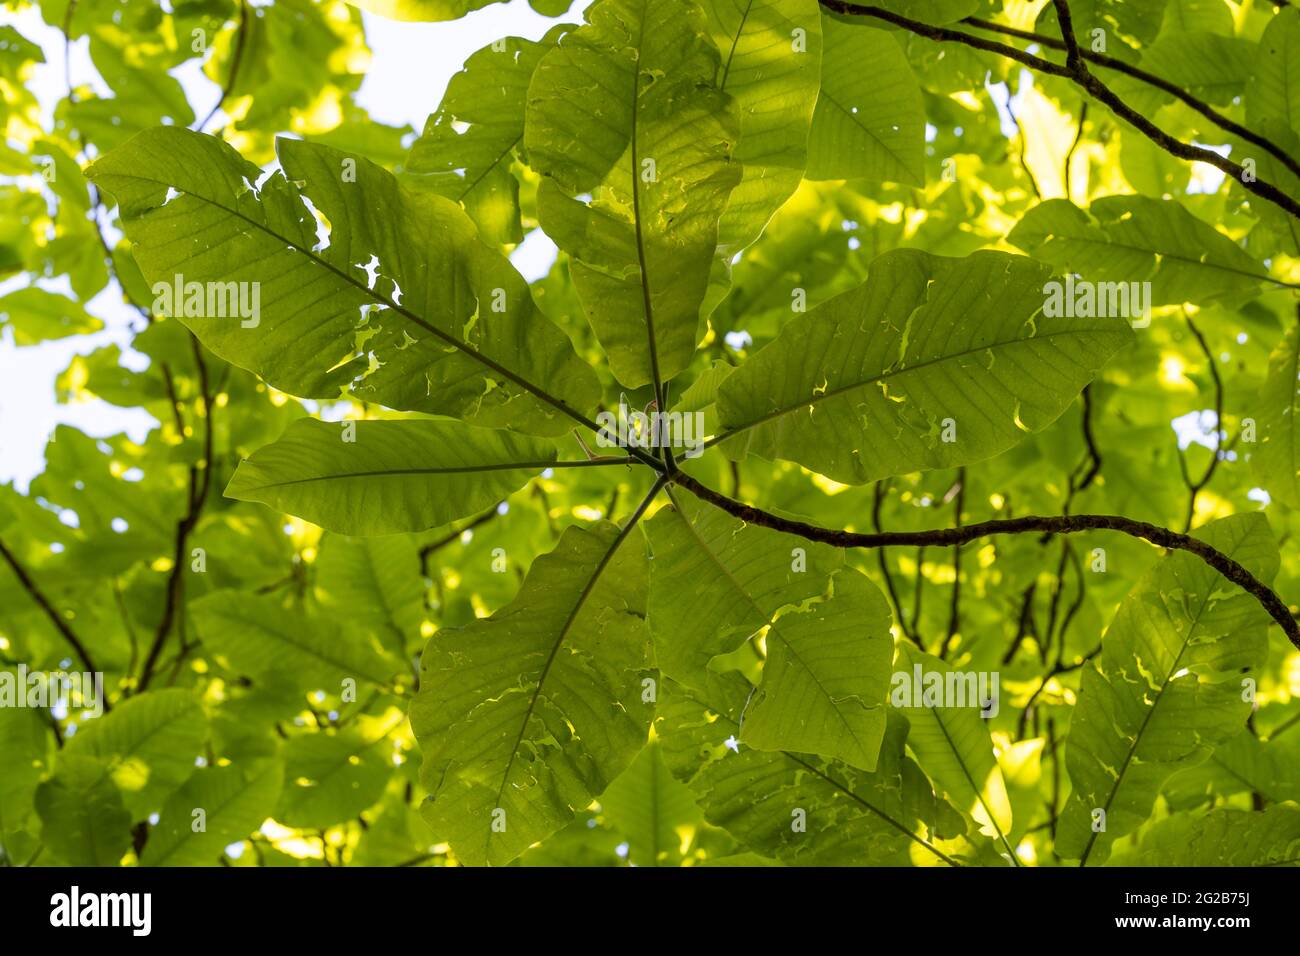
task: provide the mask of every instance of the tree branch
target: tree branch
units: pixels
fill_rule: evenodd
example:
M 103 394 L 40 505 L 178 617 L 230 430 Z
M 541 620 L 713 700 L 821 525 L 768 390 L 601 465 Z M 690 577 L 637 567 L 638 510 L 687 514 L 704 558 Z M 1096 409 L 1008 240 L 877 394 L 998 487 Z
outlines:
M 190 340 L 197 367 L 200 394 L 204 410 L 204 435 L 202 459 L 189 468 L 189 489 L 186 513 L 177 524 L 173 561 L 168 580 L 164 608 L 143 666 L 135 692 L 146 690 L 154 674 L 161 651 L 183 602 L 183 578 L 188 540 L 200 518 L 207 496 L 213 464 L 213 431 L 212 417 L 214 405 L 210 391 L 207 370 L 197 338 L 190 332 Z
M 65 620 L 55 609 L 15 556 L 0 539 L 0 553 L 33 600 L 42 610 L 55 628 L 74 650 L 88 672 L 98 672 L 85 646 Z
M 1170 81 L 1106 54 L 1079 48 L 1080 59 L 1125 75 L 1167 93 L 1222 129 L 1264 150 L 1281 162 L 1296 175 L 1300 177 L 1300 163 L 1283 149 L 1265 137 L 1236 122 Z M 975 28 L 1024 40 L 1047 48 L 1065 51 L 1067 46 L 1065 41 L 1046 35 L 1018 29 L 975 17 L 969 17 L 961 21 Z
M 959 31 L 924 23 L 878 7 L 854 4 L 845 0 L 819 0 L 820 6 L 832 12 L 847 16 L 867 17 L 886 22 L 936 42 L 955 42 L 1019 62 L 1044 74 L 1063 77 L 1074 82 L 1117 115 L 1172 155 L 1181 159 L 1206 163 L 1232 177 L 1248 191 L 1275 204 L 1295 218 L 1300 219 L 1300 203 L 1272 184 L 1253 176 L 1247 176 L 1243 167 L 1211 150 L 1183 142 L 1165 132 L 1124 102 L 1100 80 L 1089 72 L 1081 53 L 1073 62 L 1073 66 L 1059 64 L 1012 47 Z M 1061 19 L 1063 31 L 1068 31 L 1068 14 Z
M 233 90 L 238 77 L 246 42 L 248 17 L 247 0 L 239 0 L 239 18 L 234 49 L 232 53 L 230 72 L 226 83 L 221 90 L 220 97 L 217 102 L 203 119 L 192 128 L 200 133 L 221 109 Z
M 679 471 L 669 479 L 698 497 L 744 521 L 840 547 L 876 548 L 905 545 L 955 546 L 992 535 L 1028 533 L 1070 534 L 1096 530 L 1113 531 L 1144 540 L 1163 548 L 1189 552 L 1254 597 L 1280 627 L 1294 646 L 1300 649 L 1300 625 L 1280 597 L 1243 566 L 1204 541 L 1141 521 L 1114 515 L 1025 516 L 1007 519 L 996 519 L 956 528 L 875 533 L 862 533 L 826 528 L 779 516 L 729 498 Z

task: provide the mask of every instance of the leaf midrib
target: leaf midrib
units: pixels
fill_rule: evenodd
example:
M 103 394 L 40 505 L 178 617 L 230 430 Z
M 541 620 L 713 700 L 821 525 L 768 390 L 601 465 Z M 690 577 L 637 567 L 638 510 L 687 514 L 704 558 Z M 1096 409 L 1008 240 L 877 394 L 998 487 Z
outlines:
M 777 620 L 764 612 L 721 560 L 701 537 L 669 488 L 668 494 L 680 518 L 699 547 L 726 578 L 735 592 L 750 606 L 769 628 L 769 634 L 775 634 L 792 656 L 812 679 L 825 698 L 831 702 L 831 709 L 852 739 L 859 752 L 865 754 L 870 752 L 856 734 L 853 727 L 834 703 L 834 699 L 813 670 L 801 657 L 788 639 L 781 634 Z M 872 768 L 860 768 L 871 772 Z
M 1183 656 L 1190 645 L 1193 636 L 1201 624 L 1201 618 L 1213 594 L 1213 590 L 1207 590 L 1194 616 L 1175 658 L 1152 704 L 1135 734 L 1134 739 L 1120 767 L 1102 808 L 1105 813 L 1109 814 L 1111 806 L 1121 787 L 1127 771 L 1134 758 L 1148 726 L 1153 718 L 1164 695 L 1178 671 Z M 1093 830 L 1081 858 L 1080 867 L 1085 865 L 1100 832 Z
M 1113 334 L 1119 331 L 1119 327 L 1111 328 L 1084 328 L 1064 330 L 1005 341 L 998 341 L 974 348 L 965 349 L 903 367 L 883 371 L 868 378 L 836 387 L 820 394 L 801 399 L 795 404 L 784 406 L 748 422 L 719 434 L 704 444 L 709 447 L 777 418 L 805 409 L 848 392 L 874 385 L 898 376 L 957 359 L 1023 343 L 1043 342 L 1062 337 L 1095 334 Z M 729 383 L 723 382 L 723 389 Z
M 955 861 L 904 825 L 889 814 L 875 806 L 846 785 L 789 751 L 758 751 L 754 752 L 782 757 L 805 769 L 822 780 L 837 791 L 844 794 L 870 811 L 914 841 L 927 849 L 952 866 L 960 866 Z M 684 695 L 692 701 L 739 730 L 740 726 L 725 710 L 700 699 L 688 691 Z
M 403 318 L 426 330 L 468 356 L 508 379 L 531 394 L 587 427 L 599 431 L 598 426 L 563 401 L 487 356 L 455 336 L 440 329 L 393 300 L 345 272 L 289 237 L 282 235 L 265 223 L 251 218 L 242 212 L 194 191 L 183 191 L 183 195 L 193 197 L 245 222 L 332 273 L 346 283 Z M 134 180 L 168 188 L 176 188 L 166 181 L 151 177 L 115 171 L 111 175 L 123 179 Z

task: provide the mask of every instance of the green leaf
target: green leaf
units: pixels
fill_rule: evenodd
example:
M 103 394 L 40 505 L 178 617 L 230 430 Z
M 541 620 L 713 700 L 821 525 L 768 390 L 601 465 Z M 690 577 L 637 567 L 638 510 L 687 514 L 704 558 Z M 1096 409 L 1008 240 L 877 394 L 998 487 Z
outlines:
M 1253 458 L 1254 472 L 1271 497 L 1293 508 L 1300 508 L 1300 422 L 1300 355 L 1300 324 L 1293 323 L 1269 357 L 1268 370 L 1260 395 L 1258 416 L 1259 444 Z
M 995 755 L 987 721 L 981 714 L 982 701 L 973 698 L 964 706 L 957 706 L 951 701 L 928 705 L 926 699 L 916 700 L 911 692 L 901 705 L 896 682 L 894 705 L 900 706 L 910 725 L 907 742 L 922 770 L 955 805 L 974 819 L 984 833 L 999 838 L 1009 854 L 1014 852 L 1007 841 L 1012 825 L 1012 810 L 1004 778 Z M 897 680 L 912 684 L 916 667 L 920 668 L 922 675 L 939 674 L 947 684 L 952 669 L 940 659 L 922 652 L 903 642 L 899 647 Z
M 1205 32 L 1187 32 L 1161 38 L 1143 52 L 1141 68 L 1186 90 L 1201 99 L 1213 104 L 1227 105 L 1240 98 L 1260 52 L 1256 44 L 1244 39 Z
M 674 494 L 672 508 L 661 509 L 648 526 L 653 553 L 650 616 L 658 660 L 665 673 L 700 689 L 706 685 L 709 659 L 733 651 L 752 636 L 765 631 L 767 657 L 761 682 L 745 714 L 741 742 L 761 750 L 790 750 L 836 758 L 868 771 L 875 768 L 886 721 L 885 702 L 892 658 L 891 614 L 883 596 L 869 579 L 844 566 L 840 551 L 767 529 L 748 525 L 717 509 Z
M 844 565 L 843 551 L 756 525 L 745 525 L 725 512 L 685 495 L 673 494 L 674 506 L 660 509 L 646 525 L 653 556 L 650 566 L 649 623 L 654 637 L 657 662 L 663 673 L 682 683 L 702 688 L 708 663 L 716 656 L 730 653 L 771 623 L 779 611 L 818 598 L 827 591 L 830 576 Z
M 123 805 L 123 796 L 104 761 L 67 750 L 59 756 L 55 774 L 37 787 L 34 804 L 42 822 L 42 842 L 61 860 L 74 866 L 116 866 L 130 846 L 132 817 Z
M 0 327 L 7 325 L 13 329 L 15 345 L 24 346 L 35 345 L 43 341 L 96 332 L 103 328 L 103 322 L 85 312 L 81 306 L 65 296 L 34 286 L 29 286 L 0 297 Z
M 900 14 L 912 19 L 933 24 L 953 23 L 978 12 L 980 8 L 980 0 L 879 0 L 874 6 Z
M 1103 862 L 1114 839 L 1134 831 L 1149 815 L 1162 783 L 1177 770 L 1205 761 L 1216 745 L 1237 733 L 1252 709 L 1242 683 L 1265 661 L 1267 616 L 1251 596 L 1231 585 L 1198 558 L 1181 551 L 1166 557 L 1131 590 L 1104 636 L 1101 654 L 1085 667 L 1066 747 L 1066 764 L 1074 789 L 1059 822 L 1058 850 L 1063 857 Z M 1277 548 L 1263 514 L 1246 514 L 1222 519 L 1200 529 L 1197 536 L 1268 582 L 1278 567 Z M 1103 821 L 1094 811 L 1104 811 L 1104 831 L 1093 829 Z
M 422 810 L 437 839 L 448 842 L 458 858 L 472 865 L 507 863 L 533 843 L 559 830 L 624 770 L 644 744 L 652 710 L 645 693 L 653 684 L 649 635 L 645 625 L 646 559 L 639 541 L 628 541 L 611 523 L 601 522 L 588 529 L 568 527 L 553 551 L 535 560 L 515 600 L 491 616 L 460 628 L 443 628 L 432 637 L 422 657 L 420 687 L 409 714 L 424 754 L 421 779 L 430 794 Z
M 324 617 L 311 618 L 306 628 L 303 614 L 284 608 L 276 598 L 231 591 L 217 591 L 192 603 L 191 608 L 200 637 L 216 661 L 259 682 L 308 690 L 338 692 L 346 678 L 381 685 L 389 683 L 393 673 L 365 636 Z
M 263 173 L 220 140 L 177 129 L 147 129 L 91 166 L 87 176 L 116 197 L 134 254 L 162 307 L 180 297 L 166 293 L 180 275 L 184 283 L 206 283 L 216 315 L 208 315 L 207 300 L 172 309 L 218 356 L 255 372 L 277 388 L 304 397 L 332 399 L 349 389 L 359 398 L 399 409 L 449 415 L 538 434 L 560 434 L 572 423 L 538 394 L 541 381 L 554 399 L 580 411 L 593 407 L 598 392 L 594 373 L 576 356 L 567 337 L 537 312 L 526 284 L 505 258 L 482 244 L 465 212 L 447 198 L 405 187 L 379 166 L 322 145 L 281 138 L 276 145 L 284 171 L 253 187 Z M 240 311 L 212 293 L 218 288 L 242 294 Z
M 1179 202 L 1136 196 L 1109 196 L 1094 201 L 1086 212 L 1064 199 L 1051 199 L 1034 206 L 1007 236 L 1008 241 L 1043 261 L 1093 281 L 1151 282 L 1151 306 L 1253 295 L 1268 281 L 1265 269 L 1228 238 L 1187 211 Z
M 669 768 L 694 791 L 709 823 L 726 829 L 748 849 L 790 864 L 826 866 L 898 864 L 915 837 L 902 795 L 902 754 L 905 721 L 892 714 L 876 771 L 870 774 L 837 762 L 797 753 L 759 751 L 736 741 L 741 718 L 753 687 L 738 674 L 709 675 L 709 687 L 700 692 L 665 679 L 654 724 Z M 917 852 L 928 864 L 939 858 L 918 842 Z
M 158 823 L 151 830 L 141 860 L 142 866 L 194 866 L 211 865 L 221 858 L 224 848 L 256 831 L 274 810 L 284 778 L 284 765 L 276 760 L 269 760 L 245 769 L 234 764 L 199 769 L 168 800 L 162 809 Z
M 481 237 L 490 244 L 519 243 L 523 237 L 519 219 L 519 183 L 510 171 L 517 147 L 522 144 L 527 90 L 534 68 L 543 55 L 556 44 L 554 35 L 539 43 L 515 37 L 479 49 L 466 60 L 463 69 L 452 78 L 437 112 L 430 117 L 421 137 L 412 148 L 407 171 L 438 194 L 461 203 L 477 225 Z
M 483 510 L 517 489 L 556 460 L 552 443 L 449 421 L 367 421 L 330 424 L 312 419 L 301 419 L 292 424 L 281 439 L 262 448 L 240 464 L 226 489 L 227 497 L 260 502 L 346 535 L 378 535 L 426 530 Z
M 390 19 L 402 21 L 446 21 L 459 19 L 467 14 L 503 0 L 347 0 L 353 5 Z
M 392 763 L 382 752 L 384 744 L 392 745 L 385 733 L 374 738 L 350 729 L 335 734 L 311 733 L 292 737 L 283 748 L 285 763 L 285 784 L 274 817 L 290 826 L 323 829 L 356 817 L 379 800 L 388 781 Z
M 922 186 L 925 179 L 925 115 L 920 88 L 905 54 L 892 33 L 825 17 L 823 21 L 824 44 L 821 85 L 808 142 L 808 179 L 816 180 L 861 178 L 877 182 L 890 181 Z
M 0 844 L 8 851 L 11 845 L 11 835 L 28 830 L 32 822 L 35 792 L 49 759 L 48 726 L 37 708 L 0 706 L 0 754 L 4 755 L 4 772 L 0 774 Z
M 715 86 L 721 63 L 698 7 L 683 0 L 604 0 L 587 9 L 588 24 L 569 35 L 537 65 L 530 88 L 525 141 L 529 162 L 544 178 L 538 194 L 538 215 L 547 234 L 572 258 L 571 271 L 576 290 L 617 380 L 630 388 L 673 377 L 690 363 L 700 334 L 700 312 L 719 239 L 718 223 L 742 169 L 732 156 L 740 131 L 730 99 Z
M 1028 259 L 989 251 L 954 260 L 909 249 L 884 254 L 873 263 L 866 283 L 816 308 L 728 377 L 719 390 L 718 408 L 729 455 L 792 460 L 840 482 L 859 483 L 916 470 L 953 467 L 997 455 L 1055 420 L 1112 354 L 1132 338 L 1126 322 L 1120 319 L 1048 317 L 1041 312 L 1048 269 Z
M 631 764 L 600 797 L 602 811 L 611 824 L 628 840 L 628 860 L 638 866 L 679 866 L 683 858 L 682 847 L 702 822 L 703 818 L 690 790 L 674 778 L 665 764 L 657 742 L 650 741 Z
M 412 539 L 404 535 L 358 538 L 330 535 L 324 539 L 316 565 L 317 598 L 330 615 L 362 622 L 376 632 L 382 645 L 399 657 L 407 657 L 407 644 L 417 636 L 424 618 L 424 587 L 419 554 Z
M 768 653 L 761 682 L 745 714 L 740 741 L 763 751 L 800 751 L 838 759 L 854 767 L 874 771 L 887 721 L 886 693 L 889 685 L 893 652 L 890 609 L 879 589 L 867 577 L 849 567 L 834 573 L 826 594 L 778 617 L 766 632 Z
M 1254 70 L 1245 98 L 1247 121 L 1252 130 L 1269 121 L 1279 122 L 1300 134 L 1300 10 L 1283 6 L 1269 21 L 1260 40 L 1254 63 Z
M 165 798 L 192 774 L 207 735 L 207 722 L 202 707 L 190 691 L 178 688 L 156 690 L 127 700 L 102 717 L 82 723 L 65 748 L 66 753 L 99 758 L 108 769 L 133 817 L 139 819 L 161 806 Z
M 719 88 L 732 97 L 740 124 L 739 139 L 733 158 L 744 167 L 741 180 L 732 191 L 719 226 L 718 248 L 728 258 L 753 242 L 776 211 L 797 188 L 807 162 L 808 137 L 821 74 L 821 18 L 816 0 L 706 0 L 703 5 L 709 33 L 722 58 Z
M 1300 864 L 1300 810 L 1288 805 L 1280 805 L 1258 812 L 1224 809 L 1213 810 L 1203 815 L 1180 814 L 1161 821 L 1144 831 L 1133 848 L 1115 856 L 1113 864 L 1119 866 L 1211 867 L 1237 866 L 1250 867 Z

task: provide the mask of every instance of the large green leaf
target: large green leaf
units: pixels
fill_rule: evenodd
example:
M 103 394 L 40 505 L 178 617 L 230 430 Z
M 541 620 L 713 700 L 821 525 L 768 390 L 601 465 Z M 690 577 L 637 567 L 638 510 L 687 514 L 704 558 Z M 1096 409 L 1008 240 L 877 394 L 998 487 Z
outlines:
M 1216 745 L 1238 733 L 1252 706 L 1243 681 L 1264 663 L 1267 617 L 1253 598 L 1230 584 L 1198 558 L 1181 551 L 1167 557 L 1141 580 L 1122 604 L 1104 638 L 1100 655 L 1086 665 L 1066 747 L 1066 764 L 1074 788 L 1058 827 L 1058 851 L 1066 857 L 1101 863 L 1114 840 L 1135 830 L 1149 815 L 1162 783 L 1175 771 L 1205 761 Z M 1277 550 L 1264 515 L 1248 514 L 1221 519 L 1200 530 L 1197 536 L 1268 582 L 1278 568 Z
M 1196 31 L 1164 36 L 1143 52 L 1142 68 L 1186 90 L 1201 99 L 1211 103 L 1225 105 L 1239 100 L 1259 52 L 1257 45 L 1244 39 L 1205 32 Z
M 821 71 L 821 18 L 816 0 L 706 0 L 703 5 L 709 32 L 722 57 L 719 87 L 732 97 L 740 123 L 740 137 L 733 157 L 744 167 L 741 180 L 732 191 L 719 226 L 719 250 L 729 258 L 754 241 L 776 211 L 794 191 L 802 177 L 807 160 L 808 137 Z
M 1247 119 L 1253 130 L 1270 121 L 1277 122 L 1300 134 L 1300 10 L 1284 6 L 1270 20 L 1260 40 L 1252 78 L 1247 88 L 1245 100 Z
M 808 144 L 808 178 L 815 180 L 862 178 L 877 181 L 895 181 L 919 186 L 924 184 L 925 116 L 921 91 L 902 48 L 892 33 L 827 17 L 823 19 L 824 45 L 821 85 Z
M 24 707 L 0 707 L 0 753 L 4 754 L 5 763 L 4 772 L 0 774 L 0 842 L 7 854 L 12 855 L 13 835 L 30 829 L 34 810 L 33 799 L 40 780 L 49 760 L 48 727 L 39 709 Z
M 683 850 L 703 819 L 691 791 L 671 774 L 664 762 L 659 744 L 652 740 L 600 797 L 601 810 L 608 820 L 628 841 L 628 860 L 638 866 L 679 866 L 683 858 Z
M 40 784 L 35 795 L 35 806 L 42 823 L 41 840 L 60 860 L 76 866 L 116 866 L 130 845 L 132 816 L 124 807 L 123 796 L 104 761 L 73 752 L 60 754 L 54 775 Z
M 257 830 L 274 811 L 284 778 L 284 765 L 276 760 L 267 760 L 248 769 L 232 764 L 198 769 L 165 803 L 157 823 L 150 832 L 141 861 L 142 866 L 192 866 L 211 865 L 221 857 L 224 848 Z
M 324 539 L 316 564 L 317 597 L 322 606 L 332 615 L 362 622 L 376 632 L 382 645 L 398 656 L 405 657 L 408 645 L 419 632 L 424 615 L 424 589 L 419 554 L 412 539 L 404 535 L 357 538 L 329 535 Z
M 1234 242 L 1187 211 L 1178 201 L 1135 196 L 1108 196 L 1094 201 L 1086 212 L 1065 199 L 1048 199 L 1031 209 L 1008 235 L 1007 240 L 1039 259 L 1092 281 L 1151 282 L 1151 305 L 1199 302 L 1217 297 L 1250 295 L 1260 290 L 1268 279 L 1264 268 Z
M 767 529 L 748 525 L 711 506 L 675 494 L 673 507 L 659 511 L 648 526 L 653 551 L 650 622 L 663 671 L 699 689 L 706 686 L 709 659 L 733 650 L 750 637 L 764 631 L 767 653 L 760 684 L 745 714 L 740 741 L 759 750 L 790 750 L 836 758 L 867 771 L 875 768 L 886 721 L 885 700 L 892 658 L 891 614 L 883 596 L 871 581 L 843 563 L 842 552 Z
M 796 751 L 834 758 L 861 769 L 874 771 L 887 721 L 886 697 L 892 657 L 891 612 L 882 592 L 866 577 L 852 568 L 843 568 L 831 577 L 827 593 L 777 617 L 767 630 L 767 654 L 762 680 L 744 715 L 741 742 L 766 751 Z
M 438 839 L 447 841 L 458 858 L 472 865 L 508 863 L 534 842 L 560 829 L 617 778 L 644 744 L 653 708 L 653 674 L 649 635 L 645 624 L 646 558 L 640 540 L 625 541 L 616 526 L 602 521 L 589 529 L 569 527 L 553 551 L 535 560 L 515 600 L 494 614 L 462 628 L 443 628 L 432 637 L 422 657 L 420 689 L 410 708 L 411 723 L 424 751 L 421 778 L 430 795 L 422 810 Z
M 295 736 L 284 746 L 285 784 L 274 817 L 290 826 L 319 829 L 326 828 L 356 817 L 378 801 L 388 781 L 392 763 L 383 752 L 384 745 L 392 746 L 385 735 L 371 737 L 360 731 L 346 729 L 337 733 L 314 733 Z
M 147 130 L 93 164 L 87 175 L 117 199 L 136 260 L 158 295 L 180 275 L 185 283 L 242 283 L 244 310 L 232 316 L 206 315 L 207 306 L 172 310 L 219 356 L 254 371 L 278 388 L 303 397 L 336 398 L 347 388 L 360 398 L 401 409 L 448 415 L 539 434 L 560 434 L 572 422 L 534 392 L 544 383 L 548 394 L 583 413 L 594 404 L 598 388 L 593 371 L 578 358 L 566 337 L 536 310 L 526 284 L 505 258 L 478 241 L 473 224 L 456 203 L 427 191 L 401 186 L 391 174 L 367 161 L 318 144 L 286 139 L 276 141 L 283 172 L 261 181 L 262 172 L 221 141 L 177 128 Z M 259 315 L 251 308 L 256 290 Z
M 391 19 L 403 21 L 445 21 L 458 19 L 471 12 L 504 0 L 347 0 L 353 5 Z
M 908 694 L 904 713 L 910 725 L 907 742 L 919 765 L 949 799 L 978 823 L 982 831 L 1001 840 L 1010 854 L 1012 848 L 1006 841 L 1012 825 L 1012 811 L 1004 778 L 995 755 L 987 721 L 980 713 L 983 702 L 972 699 L 959 706 L 952 700 L 930 703 L 923 697 L 916 700 L 914 692 Z M 901 643 L 898 650 L 899 679 L 914 684 L 914 669 L 919 666 L 923 675 L 938 674 L 947 682 L 952 669 L 938 658 L 921 652 L 908 643 Z
M 277 441 L 262 448 L 240 464 L 225 491 L 230 498 L 261 502 L 346 535 L 375 535 L 421 531 L 479 511 L 500 500 L 554 462 L 556 453 L 552 443 L 506 432 L 477 428 L 450 421 L 366 421 L 341 424 L 301 418 Z
M 718 407 L 729 454 L 788 459 L 842 482 L 859 483 L 915 470 L 956 466 L 994 456 L 1055 420 L 1110 356 L 1132 337 L 1125 321 L 1113 318 L 1048 317 L 1042 313 L 1047 268 L 1024 257 L 984 251 L 959 260 L 939 257 L 916 250 L 897 250 L 874 260 L 866 283 L 827 302 L 784 329 L 777 339 L 729 376 L 719 389 Z
M 304 620 L 303 614 L 284 608 L 275 597 L 246 594 L 231 590 L 214 592 L 193 603 L 192 610 L 201 639 L 216 660 L 261 682 L 307 690 L 339 691 L 345 678 L 383 685 L 392 679 L 392 671 L 363 633 L 343 627 L 326 616 Z
M 36 286 L 29 286 L 0 297 L 0 328 L 7 326 L 13 329 L 15 343 L 20 346 L 33 345 L 43 341 L 96 332 L 103 327 L 103 322 L 87 313 L 78 303 L 64 296 Z
M 67 753 L 96 757 L 104 762 L 123 795 L 126 807 L 137 819 L 161 806 L 165 798 L 191 775 L 207 734 L 207 721 L 201 706 L 191 691 L 180 689 L 160 689 L 127 700 L 102 717 L 83 723 L 65 748 Z
M 1258 411 L 1259 443 L 1252 457 L 1255 475 L 1271 497 L 1293 508 L 1300 507 L 1300 412 L 1300 320 L 1290 325 L 1285 335 L 1270 355 L 1267 374 L 1260 394 Z
M 553 34 L 541 43 L 515 37 L 479 49 L 467 59 L 462 71 L 453 76 L 437 112 L 430 117 L 421 137 L 412 148 L 407 171 L 419 177 L 418 182 L 463 205 L 477 225 L 481 236 L 489 243 L 518 243 L 523 237 L 520 225 L 519 185 L 510 168 L 517 148 L 522 144 L 528 87 L 534 67 L 555 42 Z
M 1160 821 L 1141 834 L 1136 846 L 1116 855 L 1112 862 L 1121 866 L 1203 867 L 1300 865 L 1300 811 L 1291 805 L 1279 805 L 1260 812 L 1220 809 L 1201 815 L 1182 814 Z
M 652 381 L 655 369 L 667 381 L 691 362 L 699 336 L 700 312 L 719 238 L 718 223 L 742 169 L 732 156 L 740 131 L 729 97 L 716 87 L 721 62 L 698 7 L 686 0 L 602 0 L 587 10 L 588 25 L 566 36 L 536 67 L 530 88 L 525 140 L 529 163 L 545 177 L 538 194 L 539 218 L 548 235 L 572 257 L 572 277 L 587 316 L 609 358 L 614 376 L 627 387 L 638 387 Z
M 655 639 L 656 660 L 662 672 L 685 684 L 702 687 L 706 668 L 712 658 L 733 651 L 770 624 L 780 610 L 820 597 L 828 590 L 830 576 L 844 565 L 843 551 L 755 525 L 747 525 L 717 508 L 701 503 L 687 494 L 674 494 L 674 506 L 659 510 L 646 525 L 654 559 L 650 565 L 649 624 Z
M 697 691 L 665 679 L 656 719 L 656 729 L 668 767 L 694 791 L 709 823 L 726 829 L 751 850 L 797 865 L 898 864 L 913 836 L 913 821 L 904 804 L 902 776 L 904 720 L 893 714 L 875 773 L 867 773 L 841 763 L 797 753 L 759 751 L 737 741 L 744 709 L 754 688 L 740 676 L 709 674 L 707 689 Z M 917 851 L 931 862 L 938 858 L 920 845 Z

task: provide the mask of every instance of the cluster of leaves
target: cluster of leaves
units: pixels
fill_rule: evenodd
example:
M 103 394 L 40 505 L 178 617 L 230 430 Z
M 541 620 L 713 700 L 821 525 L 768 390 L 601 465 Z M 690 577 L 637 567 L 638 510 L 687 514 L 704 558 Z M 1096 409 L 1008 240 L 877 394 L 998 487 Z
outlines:
M 25 87 L 43 52 L 11 26 L 0 28 L 0 268 L 25 279 L 0 299 L 0 318 L 21 347 L 102 328 L 88 301 L 103 293 L 134 313 L 131 341 L 78 355 L 57 382 L 61 399 L 145 409 L 159 422 L 143 443 L 59 427 L 27 492 L 0 486 L 0 663 L 103 674 L 106 713 L 85 715 L 83 699 L 0 709 L 0 856 L 12 865 L 781 864 L 1256 864 L 1300 861 L 1300 632 L 1285 596 L 1300 594 L 1297 370 L 1300 366 L 1300 11 L 1250 0 L 837 2 L 810 0 L 599 0 L 537 41 L 508 37 L 470 56 L 421 135 L 373 122 L 354 101 L 368 58 L 360 12 L 338 1 L 49 0 L 39 12 L 73 44 L 84 37 L 105 89 L 72 88 L 48 118 Z M 611 409 L 655 409 L 703 423 L 695 445 L 598 444 Z M 1144 317 L 1045 307 L 1049 285 L 1064 278 L 1148 285 Z M 894 698 L 895 674 L 996 675 L 997 707 Z M 402 20 L 455 20 L 488 0 L 358 0 L 358 6 Z M 257 296 L 249 314 L 158 292 L 188 283 Z M 199 118 L 174 75 L 195 64 L 221 88 L 221 103 Z M 559 247 L 548 273 L 528 282 L 510 258 L 533 235 Z M 532 0 L 540 14 L 566 16 L 566 0 Z

